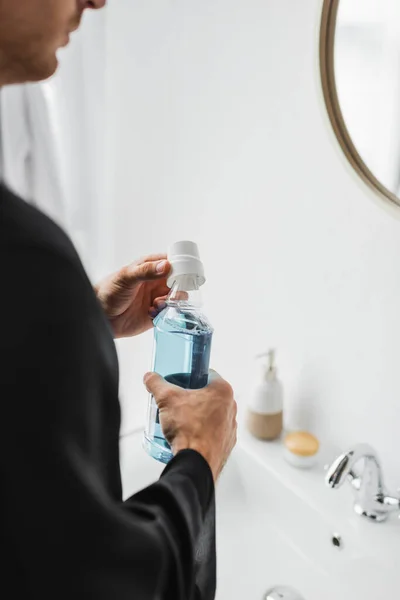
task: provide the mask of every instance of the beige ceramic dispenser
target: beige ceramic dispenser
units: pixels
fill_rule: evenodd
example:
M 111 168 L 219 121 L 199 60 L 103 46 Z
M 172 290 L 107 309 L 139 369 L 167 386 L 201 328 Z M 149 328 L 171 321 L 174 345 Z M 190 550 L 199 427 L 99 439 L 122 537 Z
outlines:
M 261 355 L 257 358 L 268 357 L 268 364 L 263 370 L 261 379 L 252 390 L 249 405 L 247 423 L 249 431 L 257 438 L 265 440 L 274 440 L 280 437 L 283 427 L 283 387 L 277 376 L 277 370 L 275 364 L 275 351 L 271 350 L 266 354 Z

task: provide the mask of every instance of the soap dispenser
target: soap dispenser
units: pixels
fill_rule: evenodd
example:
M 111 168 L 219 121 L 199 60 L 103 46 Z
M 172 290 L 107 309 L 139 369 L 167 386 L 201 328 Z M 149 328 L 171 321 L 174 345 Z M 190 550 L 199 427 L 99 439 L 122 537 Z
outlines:
M 256 437 L 263 440 L 274 440 L 280 437 L 283 427 L 283 387 L 277 376 L 277 370 L 275 364 L 275 351 L 271 349 L 268 353 L 259 355 L 257 358 L 268 357 L 268 363 L 263 369 L 261 380 L 256 385 L 252 391 L 249 404 L 247 423 L 250 433 Z

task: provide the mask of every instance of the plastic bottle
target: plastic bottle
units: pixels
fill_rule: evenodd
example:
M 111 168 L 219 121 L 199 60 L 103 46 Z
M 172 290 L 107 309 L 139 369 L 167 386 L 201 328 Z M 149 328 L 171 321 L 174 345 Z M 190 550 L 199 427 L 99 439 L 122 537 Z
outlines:
M 204 270 L 196 243 L 185 241 L 173 245 L 168 254 L 172 267 L 167 283 L 171 290 L 167 300 L 167 307 L 154 319 L 154 338 L 153 371 L 164 377 L 167 381 L 186 389 L 199 389 L 207 386 L 213 329 L 207 319 L 200 311 L 201 302 L 200 287 L 205 283 Z M 153 458 L 167 464 L 173 456 L 171 449 L 163 434 L 159 418 L 159 411 L 154 398 L 150 396 L 148 409 L 147 424 L 144 435 L 144 448 Z

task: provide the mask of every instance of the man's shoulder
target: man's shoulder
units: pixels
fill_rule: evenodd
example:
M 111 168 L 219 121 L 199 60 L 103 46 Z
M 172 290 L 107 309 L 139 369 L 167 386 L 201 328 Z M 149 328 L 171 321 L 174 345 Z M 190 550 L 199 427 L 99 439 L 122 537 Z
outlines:
M 40 211 L 24 201 L 2 185 L 0 185 L 0 252 L 12 255 L 14 251 L 20 252 L 23 247 L 27 252 L 36 250 L 49 252 L 53 255 L 80 262 L 73 245 L 66 233 L 53 221 Z
M 93 289 L 78 255 L 67 234 L 53 221 L 34 207 L 25 202 L 0 185 L 0 269 L 14 297 L 13 305 L 17 304 L 15 297 L 28 289 L 32 304 L 36 300 L 36 309 L 39 305 L 48 314 L 49 309 L 48 304 L 51 297 L 54 306 L 67 303 L 75 310 L 79 307 L 84 310 L 86 298 L 92 304 L 94 294 Z

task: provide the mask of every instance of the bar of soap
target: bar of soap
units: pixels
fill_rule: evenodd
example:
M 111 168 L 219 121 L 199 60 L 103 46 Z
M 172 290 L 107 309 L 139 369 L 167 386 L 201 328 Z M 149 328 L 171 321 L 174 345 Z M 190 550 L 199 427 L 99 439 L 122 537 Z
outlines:
M 287 461 L 294 466 L 300 468 L 312 468 L 317 462 L 319 447 L 319 442 L 317 438 L 309 432 L 303 431 L 294 431 L 286 434 L 284 441 L 284 456 Z

